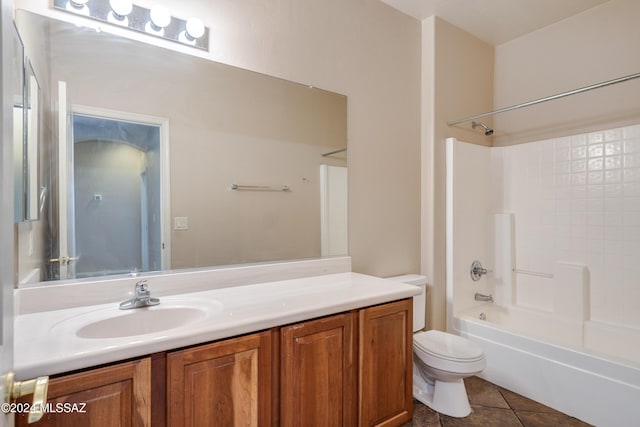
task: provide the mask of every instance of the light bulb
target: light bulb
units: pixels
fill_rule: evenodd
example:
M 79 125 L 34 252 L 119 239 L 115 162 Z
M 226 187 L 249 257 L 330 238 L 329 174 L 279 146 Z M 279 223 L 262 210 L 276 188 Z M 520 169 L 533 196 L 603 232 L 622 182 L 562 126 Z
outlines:
M 73 13 L 82 15 L 86 16 L 90 16 L 90 12 L 88 7 L 86 4 L 89 0 L 69 0 L 64 9 Z
M 190 38 L 194 40 L 199 38 L 203 36 L 205 32 L 205 28 L 204 24 L 202 20 L 196 17 L 192 17 L 187 20 L 186 25 L 186 32 L 187 38 Z
M 77 8 L 81 8 L 89 1 L 87 0 L 70 0 L 71 5 Z
M 165 7 L 161 5 L 153 5 L 150 11 L 150 15 L 151 21 L 155 27 L 159 28 L 163 28 L 169 25 L 171 21 L 171 16 L 169 10 Z
M 133 5 L 132 0 L 110 0 L 110 5 L 113 12 L 116 16 L 121 18 L 125 17 L 131 13 L 133 9 Z

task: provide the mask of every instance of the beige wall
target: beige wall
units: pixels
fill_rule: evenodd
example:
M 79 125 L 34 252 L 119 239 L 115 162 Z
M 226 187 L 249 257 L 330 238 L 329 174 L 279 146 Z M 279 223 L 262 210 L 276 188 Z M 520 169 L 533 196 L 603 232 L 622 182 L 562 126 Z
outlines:
M 349 251 L 353 258 L 353 271 L 383 276 L 419 271 L 420 260 L 420 23 L 377 1 L 363 0 L 316 0 L 301 2 L 296 0 L 239 2 L 190 0 L 186 1 L 173 0 L 164 2 L 178 16 L 199 15 L 211 29 L 212 41 L 210 59 L 341 93 L 348 97 L 349 191 Z M 47 0 L 17 1 L 15 6 L 51 14 Z
M 495 82 L 495 107 L 499 108 L 547 96 L 635 73 L 640 72 L 640 56 L 637 51 L 640 44 L 640 26 L 637 21 L 640 14 L 640 3 L 636 0 L 613 0 L 575 16 L 521 37 L 496 47 Z M 496 145 L 505 145 L 614 127 L 638 122 L 640 117 L 640 78 L 628 82 L 578 95 L 499 115 L 495 117 Z
M 491 111 L 493 104 L 493 74 L 494 48 L 466 32 L 438 18 L 428 18 L 422 22 L 423 57 L 422 94 L 423 99 L 422 130 L 422 253 L 421 271 L 429 277 L 427 317 L 427 328 L 445 329 L 446 290 L 445 259 L 446 242 L 445 237 L 445 205 L 446 199 L 445 138 L 452 137 L 482 145 L 491 145 L 492 139 L 477 130 L 471 130 L 471 124 L 467 123 L 453 127 L 447 126 L 447 122 L 481 112 Z M 487 126 L 492 126 L 491 120 L 486 120 Z

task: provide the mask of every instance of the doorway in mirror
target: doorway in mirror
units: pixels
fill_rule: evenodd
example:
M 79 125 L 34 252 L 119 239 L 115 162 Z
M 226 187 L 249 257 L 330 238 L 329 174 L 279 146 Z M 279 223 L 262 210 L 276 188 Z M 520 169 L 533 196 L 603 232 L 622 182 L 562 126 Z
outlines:
M 163 211 L 163 200 L 168 198 L 168 189 L 163 189 L 163 149 L 161 125 L 156 122 L 146 122 L 127 117 L 126 113 L 99 111 L 80 106 L 72 108 L 73 158 L 72 162 L 73 200 L 69 207 L 74 212 L 71 216 L 76 254 L 75 269 L 75 278 L 82 278 L 136 272 L 155 271 L 168 268 L 164 255 L 165 237 L 163 229 L 163 219 L 169 215 Z

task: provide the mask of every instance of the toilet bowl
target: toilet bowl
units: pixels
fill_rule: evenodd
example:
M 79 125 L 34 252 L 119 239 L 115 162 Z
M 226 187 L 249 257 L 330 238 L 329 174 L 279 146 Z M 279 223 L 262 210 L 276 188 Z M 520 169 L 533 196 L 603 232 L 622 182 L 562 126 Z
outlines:
M 413 393 L 415 398 L 436 411 L 454 417 L 466 417 L 471 411 L 463 379 L 482 372 L 486 365 L 485 355 L 479 345 L 463 337 L 435 330 L 415 333 L 413 345 L 414 352 Z
M 452 334 L 436 330 L 420 331 L 425 326 L 426 296 L 426 277 L 417 275 L 407 275 L 389 278 L 392 280 L 422 287 L 421 294 L 414 296 L 413 303 L 414 310 L 413 361 L 413 397 L 438 412 L 454 417 L 466 417 L 471 411 L 463 379 L 482 372 L 486 365 L 486 360 L 481 347 L 468 339 Z

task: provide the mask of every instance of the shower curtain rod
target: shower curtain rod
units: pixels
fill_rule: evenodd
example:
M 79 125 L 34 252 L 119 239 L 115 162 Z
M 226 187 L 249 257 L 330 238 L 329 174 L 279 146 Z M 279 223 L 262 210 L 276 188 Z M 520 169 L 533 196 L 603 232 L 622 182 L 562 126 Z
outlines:
M 498 109 L 493 111 L 448 122 L 446 124 L 450 126 L 474 120 L 488 116 L 521 108 L 561 98 L 600 88 L 624 82 L 633 79 L 640 78 L 640 73 L 637 73 L 587 86 L 577 89 L 534 100 L 511 106 Z
M 322 154 L 322 157 L 326 157 L 329 156 L 343 152 L 347 151 L 347 148 L 344 148 L 340 149 L 333 151 Z

